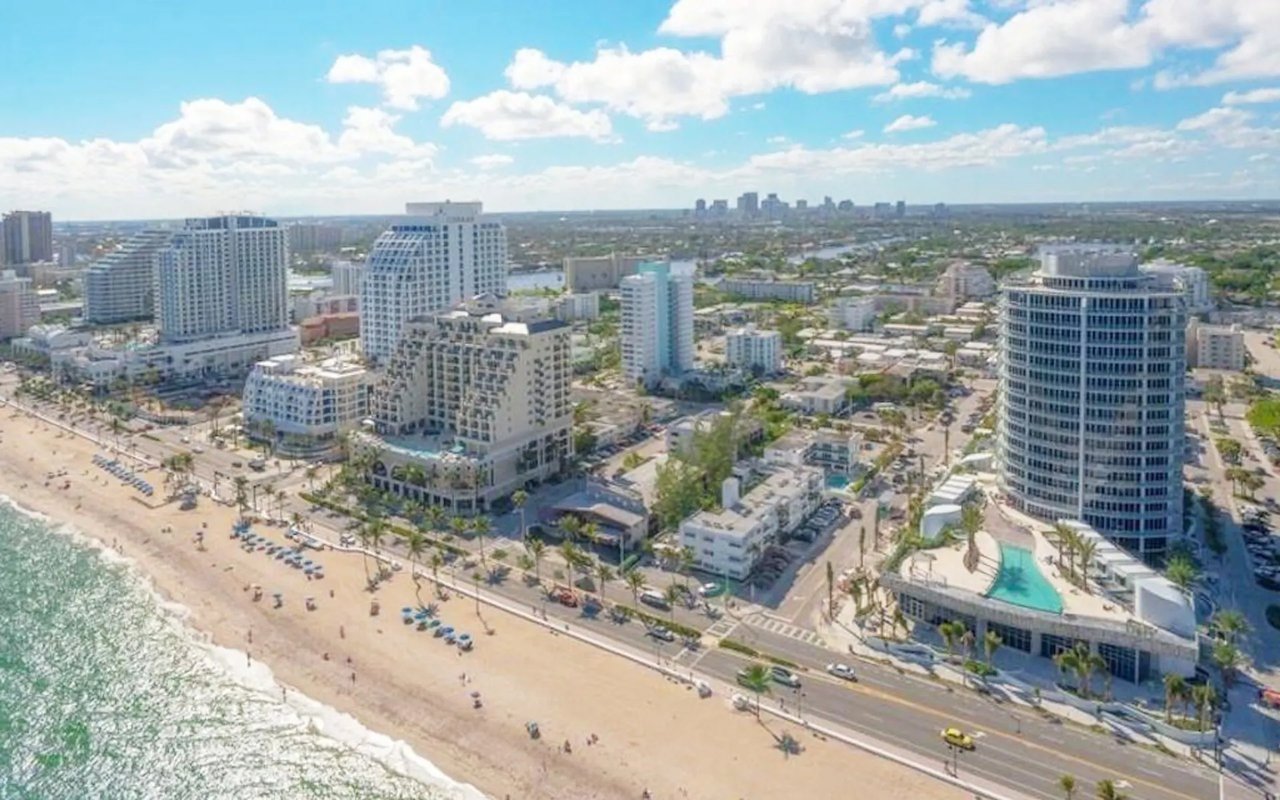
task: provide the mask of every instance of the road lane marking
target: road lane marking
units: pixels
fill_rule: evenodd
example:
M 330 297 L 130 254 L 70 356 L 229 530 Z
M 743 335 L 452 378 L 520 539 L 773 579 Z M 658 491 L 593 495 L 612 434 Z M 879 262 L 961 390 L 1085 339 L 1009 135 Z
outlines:
M 1168 787 L 1164 784 L 1124 774 L 1090 760 L 1059 751 L 1024 738 L 999 731 L 993 731 L 992 735 L 1065 760 L 1089 767 L 1104 773 L 1115 773 L 1118 778 L 1129 778 L 1137 782 L 1165 793 L 1188 800 L 1206 800 Z M 956 720 L 955 716 L 931 707 L 922 705 L 890 693 L 881 691 L 855 683 L 840 682 L 835 685 L 845 685 L 847 690 L 861 693 L 901 705 L 943 720 L 951 720 L 951 724 L 961 723 L 969 728 L 978 728 L 977 724 L 965 719 Z M 731 651 L 722 651 L 729 658 L 749 662 L 753 660 Z M 809 677 L 835 684 L 834 679 L 827 679 L 823 673 L 815 671 Z

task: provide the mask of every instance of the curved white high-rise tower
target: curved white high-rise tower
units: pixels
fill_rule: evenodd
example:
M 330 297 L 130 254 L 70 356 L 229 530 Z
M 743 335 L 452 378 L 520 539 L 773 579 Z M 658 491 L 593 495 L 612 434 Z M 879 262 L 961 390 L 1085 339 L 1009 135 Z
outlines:
M 997 455 L 1000 484 L 1013 506 L 1032 516 L 1050 521 L 1067 518 L 1085 521 L 1120 546 L 1146 559 L 1158 558 L 1182 529 L 1182 454 L 1184 434 L 1185 310 L 1182 294 L 1140 271 L 1133 251 L 1098 245 L 1061 245 L 1043 248 L 1040 269 L 1024 280 L 1007 281 L 1002 295 L 1000 331 L 1001 359 Z

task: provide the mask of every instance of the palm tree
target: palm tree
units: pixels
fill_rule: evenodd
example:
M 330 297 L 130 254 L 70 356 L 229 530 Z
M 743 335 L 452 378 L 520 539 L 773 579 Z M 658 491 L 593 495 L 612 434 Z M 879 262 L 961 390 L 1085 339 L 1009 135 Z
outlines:
M 512 493 L 511 500 L 512 504 L 520 512 L 520 538 L 522 542 L 525 540 L 526 527 L 525 508 L 528 498 L 528 493 L 521 488 Z
M 1127 796 L 1120 791 L 1111 779 L 1099 780 L 1096 786 L 1096 794 L 1097 800 L 1127 800 Z
M 755 711 L 758 721 L 760 717 L 760 700 L 762 695 L 771 693 L 771 682 L 772 674 L 770 669 L 765 665 L 752 663 L 742 672 L 739 679 L 743 686 L 754 692 L 756 698 Z
M 678 561 L 677 570 L 683 575 L 686 592 L 688 589 L 688 581 L 691 574 L 693 565 L 696 560 L 696 555 L 691 547 L 685 546 L 679 550 L 677 555 Z
M 1187 685 L 1185 680 L 1182 676 L 1175 673 L 1167 673 L 1163 679 L 1165 696 L 1166 718 L 1166 723 L 1171 724 L 1174 703 L 1181 699 L 1187 693 Z
M 1084 697 L 1088 695 L 1081 678 L 1084 668 L 1084 662 L 1088 655 L 1087 647 L 1082 649 L 1078 644 L 1075 648 L 1061 651 L 1053 656 L 1052 660 L 1061 673 L 1076 672 L 1078 684 L 1076 688 Z
M 581 534 L 582 530 L 582 521 L 576 516 L 572 514 L 564 514 L 558 521 L 558 525 L 564 532 L 568 540 L 572 541 L 576 541 Z
M 535 576 L 539 586 L 541 586 L 540 564 L 545 554 L 546 548 L 546 543 L 539 539 L 534 539 L 526 542 L 525 544 L 528 551 L 533 560 L 535 572 Z
M 1216 691 L 1212 685 L 1208 683 L 1193 686 L 1191 693 L 1192 699 L 1199 713 L 1199 728 L 1201 732 L 1208 730 L 1210 716 L 1217 703 Z
M 669 584 L 663 592 L 664 599 L 668 605 L 671 622 L 674 623 L 675 606 L 681 595 L 681 590 L 676 584 Z
M 847 590 L 853 600 L 855 616 L 860 613 L 863 588 L 862 578 L 858 578 L 849 581 Z
M 1069 774 L 1062 774 L 1058 781 L 1059 788 L 1063 791 L 1064 796 L 1064 800 L 1073 800 L 1074 794 L 1077 787 L 1077 783 L 1075 777 Z
M 826 582 L 828 599 L 827 608 L 828 619 L 834 619 L 834 567 L 829 559 L 826 563 Z
M 248 479 L 243 476 L 236 476 L 234 480 L 235 492 L 235 502 L 239 509 L 241 517 L 243 518 L 248 508 Z
M 484 537 L 491 532 L 491 522 L 487 516 L 478 516 L 472 520 L 470 527 L 472 531 L 476 536 L 479 546 L 478 551 L 484 571 L 488 574 L 488 569 L 484 545 Z
M 1002 645 L 1002 637 L 994 631 L 989 630 L 984 634 L 983 641 L 983 645 L 986 664 L 988 668 L 993 668 L 992 663 L 994 655 Z
M 867 533 L 865 525 L 860 527 L 858 543 L 859 551 L 859 567 L 863 567 L 865 563 L 866 543 L 866 537 Z
M 439 569 L 444 563 L 444 559 L 440 552 L 433 552 L 432 556 L 430 560 L 430 564 L 432 571 L 433 582 L 435 583 L 437 596 L 441 595 L 442 589 L 439 577 Z
M 1166 577 L 1183 591 L 1189 593 L 1191 587 L 1199 574 L 1195 564 L 1189 556 L 1181 551 L 1170 557 L 1166 565 Z
M 1053 527 L 1053 531 L 1055 538 L 1055 542 L 1058 552 L 1058 559 L 1060 568 L 1064 566 L 1066 561 L 1066 550 L 1069 544 L 1070 538 L 1074 535 L 1074 530 L 1069 526 L 1064 523 L 1058 522 Z
M 959 637 L 963 635 L 965 631 L 965 627 L 963 623 L 954 621 L 946 621 L 938 625 L 937 629 L 944 641 L 947 652 L 947 659 L 950 661 L 953 655 L 954 646 Z
M 424 520 L 431 530 L 441 531 L 443 526 L 446 515 L 444 509 L 438 506 L 429 506 L 425 509 L 424 516 Z
M 571 587 L 575 585 L 574 575 L 577 567 L 581 560 L 582 556 L 580 548 L 571 540 L 564 540 L 559 547 L 560 554 L 565 561 L 568 569 L 569 583 Z
M 1211 619 L 1210 626 L 1218 636 L 1227 642 L 1233 644 L 1249 633 L 1251 627 L 1247 619 L 1242 612 L 1236 609 L 1224 609 L 1216 612 Z
M 1096 671 L 1101 671 L 1104 679 L 1104 699 L 1110 700 L 1111 696 L 1111 682 L 1112 678 L 1110 670 L 1110 666 L 1104 657 L 1098 653 L 1090 653 L 1086 658 L 1085 662 L 1088 669 L 1086 676 L 1086 685 L 1092 673 Z
M 615 576 L 613 569 L 607 564 L 597 561 L 595 567 L 595 574 L 598 584 L 598 591 L 602 607 L 606 604 L 605 595 L 605 589 L 608 582 L 612 580 Z
M 412 574 L 415 587 L 415 593 L 421 606 L 420 591 L 420 578 L 418 570 L 418 565 L 427 548 L 426 539 L 422 532 L 415 529 L 409 531 L 406 537 L 406 544 L 407 552 L 411 561 Z
M 1233 685 L 1236 673 L 1244 666 L 1245 662 L 1244 656 L 1238 647 L 1230 642 L 1220 642 L 1214 645 L 1212 652 L 1212 659 L 1222 672 L 1224 685 L 1229 688 Z
M 468 522 L 465 518 L 458 516 L 453 516 L 449 522 L 449 527 L 452 535 L 461 537 L 465 535 L 469 528 Z
M 633 596 L 633 603 L 639 605 L 638 596 L 645 584 L 645 576 L 636 567 L 631 567 L 623 571 L 622 576 L 624 581 L 630 590 Z
M 1090 593 L 1088 578 L 1090 564 L 1095 555 L 1098 544 L 1096 540 L 1080 538 L 1077 545 L 1077 551 L 1080 560 L 1081 578 L 1081 583 L 1086 593 Z

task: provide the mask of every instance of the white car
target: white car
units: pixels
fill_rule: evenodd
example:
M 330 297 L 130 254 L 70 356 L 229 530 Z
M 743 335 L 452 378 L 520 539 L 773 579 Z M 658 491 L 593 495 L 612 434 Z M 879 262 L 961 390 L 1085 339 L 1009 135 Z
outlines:
M 854 671 L 852 667 L 843 663 L 833 663 L 827 665 L 826 670 L 828 673 L 838 678 L 849 681 L 856 681 L 857 679 Z

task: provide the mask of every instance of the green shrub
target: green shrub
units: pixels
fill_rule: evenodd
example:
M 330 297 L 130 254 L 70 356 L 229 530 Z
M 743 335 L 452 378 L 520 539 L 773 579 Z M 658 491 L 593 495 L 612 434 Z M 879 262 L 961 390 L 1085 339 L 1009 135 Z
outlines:
M 720 640 L 719 647 L 754 658 L 760 655 L 754 648 L 730 638 L 725 638 Z

